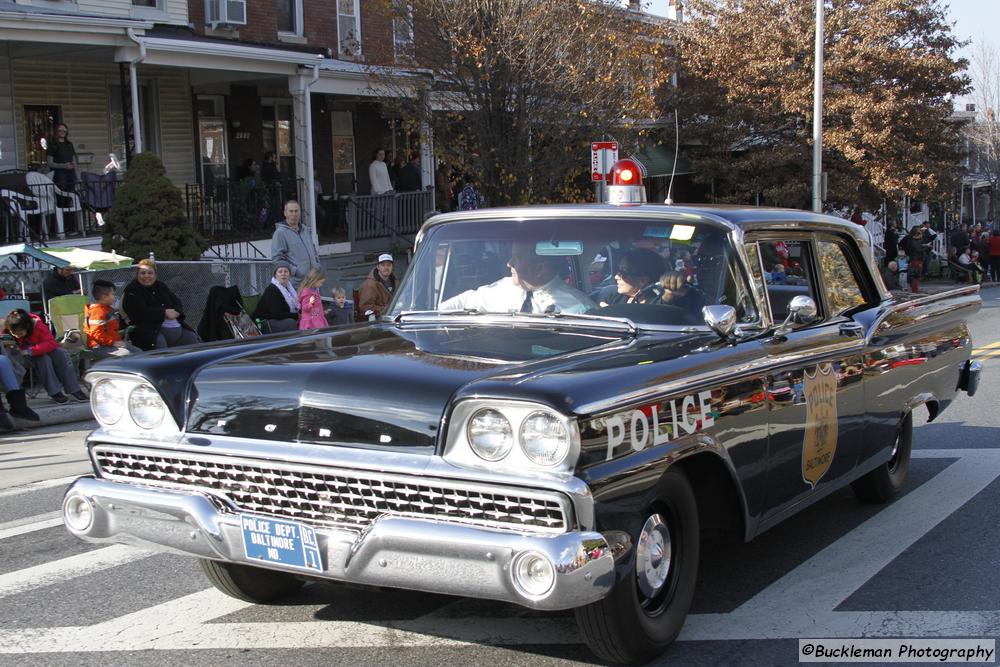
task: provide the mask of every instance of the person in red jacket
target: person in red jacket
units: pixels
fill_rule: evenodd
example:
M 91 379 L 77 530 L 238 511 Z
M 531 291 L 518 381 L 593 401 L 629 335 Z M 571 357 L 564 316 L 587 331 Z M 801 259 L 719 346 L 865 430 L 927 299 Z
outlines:
M 5 322 L 6 332 L 15 338 L 19 348 L 25 359 L 31 363 L 50 397 L 58 403 L 66 403 L 68 399 L 66 393 L 81 401 L 89 400 L 86 394 L 81 390 L 68 355 L 58 344 L 49 329 L 39 317 L 22 309 L 16 309 L 7 315 Z
M 92 293 L 95 303 L 86 306 L 85 315 L 84 331 L 87 341 L 87 346 L 98 359 L 102 359 L 112 356 L 122 356 L 142 351 L 125 342 L 119 331 L 119 322 L 113 306 L 115 297 L 115 285 L 109 281 L 103 280 L 96 280 L 92 288 Z
M 988 241 L 989 263 L 993 281 L 1000 280 L 1000 229 L 994 229 L 991 234 Z

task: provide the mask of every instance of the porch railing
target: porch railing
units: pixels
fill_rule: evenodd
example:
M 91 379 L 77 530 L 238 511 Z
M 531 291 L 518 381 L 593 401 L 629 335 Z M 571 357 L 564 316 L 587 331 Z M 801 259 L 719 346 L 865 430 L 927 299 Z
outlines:
M 420 228 L 428 214 L 435 209 L 435 194 L 433 188 L 414 192 L 389 193 L 382 195 L 355 195 L 347 198 L 346 214 L 349 240 L 352 244 L 358 240 L 391 237 L 394 245 L 401 244 L 405 235 L 415 234 Z
M 301 199 L 304 195 L 303 179 L 289 179 L 267 182 L 256 179 L 217 180 L 204 184 L 186 184 L 185 189 L 185 199 L 188 218 L 199 232 L 214 244 L 242 243 L 269 237 L 272 233 L 276 222 L 282 219 L 284 202 L 290 199 Z
M 100 216 L 110 211 L 116 189 L 121 183 L 121 175 L 113 172 L 105 175 L 81 172 L 78 181 L 72 189 L 64 190 L 55 185 L 46 175 L 20 170 L 11 170 L 0 173 L 0 240 L 4 243 L 45 243 L 50 240 L 70 236 L 86 236 L 100 234 Z

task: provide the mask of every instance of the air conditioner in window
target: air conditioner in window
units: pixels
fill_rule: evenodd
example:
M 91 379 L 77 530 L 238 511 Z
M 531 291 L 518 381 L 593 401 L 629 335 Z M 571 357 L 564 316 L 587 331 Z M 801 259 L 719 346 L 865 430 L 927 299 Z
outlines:
M 221 27 L 233 27 L 247 24 L 246 0 L 206 0 L 206 6 L 205 15 L 207 24 L 214 29 Z

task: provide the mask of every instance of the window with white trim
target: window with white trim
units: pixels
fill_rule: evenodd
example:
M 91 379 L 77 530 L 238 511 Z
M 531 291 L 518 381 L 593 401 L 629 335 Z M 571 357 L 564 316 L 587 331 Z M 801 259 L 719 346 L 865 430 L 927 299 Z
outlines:
M 294 35 L 301 36 L 303 33 L 303 7 L 302 0 L 276 0 L 277 10 L 277 29 L 279 34 Z
M 412 60 L 415 54 L 414 47 L 413 5 L 410 0 L 393 0 L 393 34 L 395 55 L 397 60 Z
M 337 0 L 337 9 L 339 56 L 351 58 L 361 55 L 361 36 L 359 0 Z

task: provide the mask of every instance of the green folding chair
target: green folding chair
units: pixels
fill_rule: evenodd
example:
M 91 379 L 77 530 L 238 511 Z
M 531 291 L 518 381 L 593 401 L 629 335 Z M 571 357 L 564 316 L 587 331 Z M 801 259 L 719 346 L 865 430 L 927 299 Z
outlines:
M 49 322 L 53 329 L 56 339 L 60 341 L 66 341 L 69 333 L 71 338 L 78 336 L 79 345 L 73 345 L 71 350 L 69 345 L 63 346 L 70 354 L 75 368 L 79 374 L 81 370 L 81 360 L 92 360 L 92 355 L 88 350 L 85 330 L 86 307 L 88 303 L 88 297 L 81 295 L 63 295 L 49 300 L 48 305 Z

